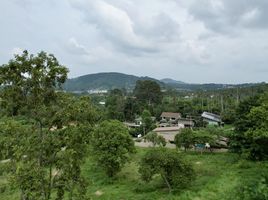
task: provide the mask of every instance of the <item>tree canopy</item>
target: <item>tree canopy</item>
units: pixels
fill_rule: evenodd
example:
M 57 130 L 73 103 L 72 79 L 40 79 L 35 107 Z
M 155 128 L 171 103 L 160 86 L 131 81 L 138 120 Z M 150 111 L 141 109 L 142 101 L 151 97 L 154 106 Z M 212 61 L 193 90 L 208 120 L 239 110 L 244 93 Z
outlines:
M 174 151 L 163 148 L 153 148 L 146 153 L 143 157 L 141 161 L 139 171 L 143 180 L 147 182 L 151 181 L 155 175 L 160 175 L 168 188 L 170 192 L 174 189 L 181 189 L 187 187 L 195 177 L 193 167 L 185 161 L 184 161 L 180 154 Z
M 116 120 L 111 120 L 109 121 L 104 121 L 98 125 L 95 129 L 92 139 L 91 144 L 92 142 L 92 150 L 96 160 L 99 164 L 105 171 L 108 176 L 112 177 L 121 170 L 124 165 L 130 158 L 131 153 L 135 152 L 134 142 L 128 132 L 127 128 L 120 122 Z
M 158 83 L 154 81 L 150 80 L 138 80 L 136 83 L 136 84 L 135 88 L 133 92 L 138 101 L 145 103 L 149 104 L 148 105 L 160 103 L 162 100 L 162 94 L 161 89 Z

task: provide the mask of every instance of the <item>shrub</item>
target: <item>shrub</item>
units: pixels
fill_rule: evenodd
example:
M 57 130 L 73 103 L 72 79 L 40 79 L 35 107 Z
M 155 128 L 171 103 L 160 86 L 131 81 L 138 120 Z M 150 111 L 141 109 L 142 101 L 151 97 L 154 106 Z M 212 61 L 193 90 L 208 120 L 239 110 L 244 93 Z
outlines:
M 180 155 L 176 152 L 168 149 L 162 148 L 153 148 L 147 152 L 142 159 L 140 165 L 139 172 L 143 181 L 149 182 L 152 180 L 154 175 L 161 175 L 162 179 L 168 188 L 170 193 L 174 189 L 181 189 L 187 187 L 195 177 L 193 169 L 191 165 L 184 161 Z
M 103 167 L 109 177 L 113 177 L 117 172 L 119 172 L 124 165 L 129 159 L 131 153 L 135 152 L 134 142 L 128 132 L 127 128 L 120 122 L 116 120 L 112 120 L 110 121 L 105 121 L 100 124 L 95 130 L 93 134 L 92 142 L 93 152 L 96 159 L 99 165 Z

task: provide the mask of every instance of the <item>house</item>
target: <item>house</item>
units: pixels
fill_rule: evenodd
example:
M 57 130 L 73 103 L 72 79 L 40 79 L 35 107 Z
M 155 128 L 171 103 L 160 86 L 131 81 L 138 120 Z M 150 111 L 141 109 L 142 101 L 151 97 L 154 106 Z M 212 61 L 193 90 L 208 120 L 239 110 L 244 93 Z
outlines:
M 181 128 L 177 126 L 175 127 L 159 127 L 154 129 L 153 131 L 157 133 L 159 135 L 163 136 L 167 142 L 174 142 L 175 137 L 179 132 Z
M 142 117 L 139 117 L 135 119 L 135 124 L 140 126 L 141 124 L 142 126 Z M 151 117 L 151 119 L 154 123 L 156 119 L 156 117 Z
M 182 118 L 178 119 L 178 126 L 182 128 L 192 128 L 194 125 L 194 121 L 191 119 Z
M 203 112 L 201 116 L 202 117 L 204 121 L 208 122 L 209 125 L 221 125 L 223 123 L 220 116 L 212 113 L 207 112 Z
M 181 114 L 180 113 L 164 112 L 163 112 L 160 117 L 161 117 L 161 122 L 175 122 L 179 119 L 181 118 Z

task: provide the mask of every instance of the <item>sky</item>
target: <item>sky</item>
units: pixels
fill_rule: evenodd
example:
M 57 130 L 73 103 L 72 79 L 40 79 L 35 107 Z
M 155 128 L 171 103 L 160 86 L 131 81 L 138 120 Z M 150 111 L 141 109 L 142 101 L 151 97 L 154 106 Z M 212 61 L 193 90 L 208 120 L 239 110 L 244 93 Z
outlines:
M 19 54 L 25 49 L 34 54 L 43 51 L 54 54 L 62 65 L 70 69 L 69 78 L 92 73 L 105 72 L 118 72 L 142 76 L 150 76 L 157 79 L 170 78 L 190 83 L 229 83 L 268 82 L 268 0 L 262 0 L 0 0 L 0 65 L 8 62 L 15 54 Z

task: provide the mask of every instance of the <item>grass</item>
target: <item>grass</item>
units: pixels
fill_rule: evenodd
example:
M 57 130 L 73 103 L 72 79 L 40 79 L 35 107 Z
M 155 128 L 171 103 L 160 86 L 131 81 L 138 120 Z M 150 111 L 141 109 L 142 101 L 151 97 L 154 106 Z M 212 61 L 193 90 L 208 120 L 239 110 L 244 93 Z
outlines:
M 120 199 L 124 200 L 128 199 L 143 200 L 157 199 L 162 200 L 178 200 L 213 200 L 217 199 L 221 200 L 235 199 L 235 193 L 237 189 L 241 184 L 241 178 L 246 176 L 253 177 L 260 171 L 268 168 L 267 162 L 253 162 L 242 160 L 235 154 L 227 153 L 203 153 L 203 154 L 192 152 L 182 153 L 185 158 L 194 165 L 194 168 L 197 176 L 195 180 L 189 188 L 169 194 L 159 177 L 155 177 L 153 181 L 149 183 L 145 183 L 140 180 L 138 169 L 138 164 L 141 157 L 146 152 L 146 148 L 138 148 L 136 153 L 133 157 L 131 162 L 127 164 L 119 174 L 113 179 L 107 178 L 102 169 L 97 166 L 93 160 L 89 157 L 88 158 L 83 166 L 83 174 L 88 181 L 88 185 L 87 196 L 91 199 L 101 200 Z M 16 191 L 5 191 L 4 193 L 0 193 L 0 199 L 14 200 L 18 198 Z M 5 178 L 0 176 L 0 185 L 4 182 Z

